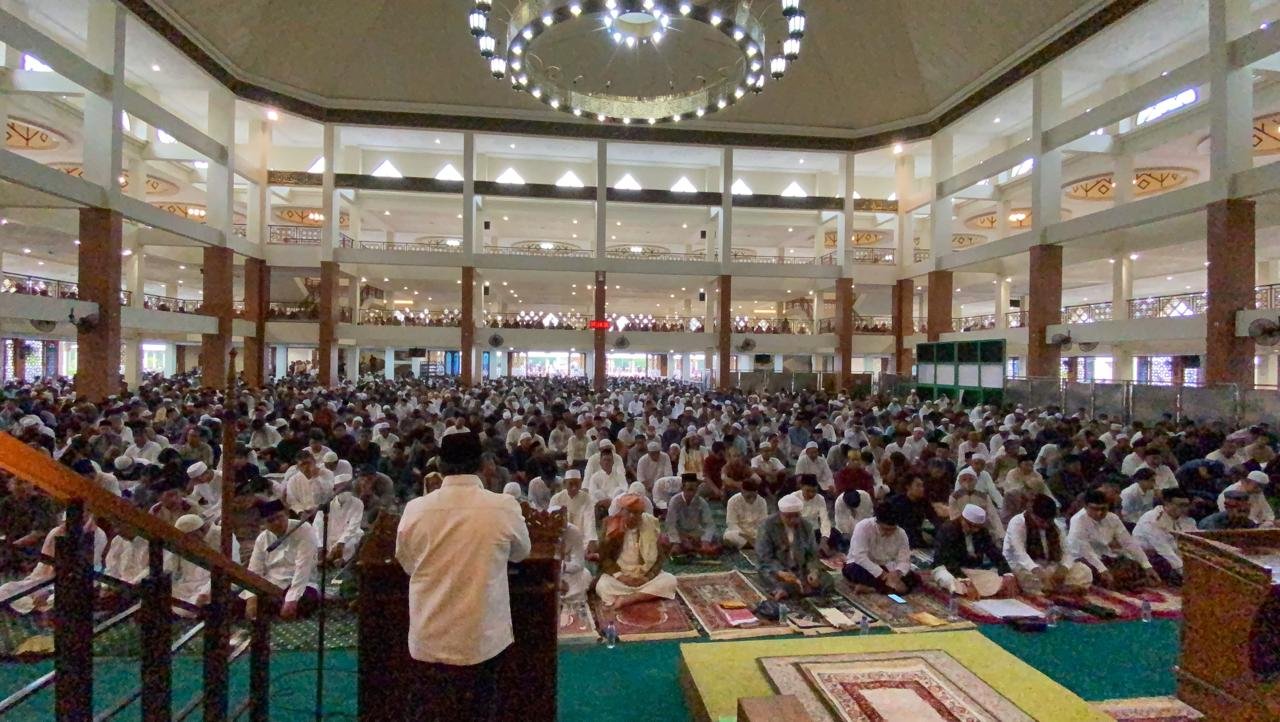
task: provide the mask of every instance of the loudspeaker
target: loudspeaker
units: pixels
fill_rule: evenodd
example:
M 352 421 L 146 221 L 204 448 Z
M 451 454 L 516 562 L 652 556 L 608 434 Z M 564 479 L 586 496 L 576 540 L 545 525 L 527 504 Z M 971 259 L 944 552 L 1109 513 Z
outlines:
M 706 300 L 706 294 L 703 290 L 698 293 L 698 298 L 699 302 L 705 302 Z
M 700 239 L 706 240 L 707 236 L 707 230 L 703 229 L 704 230 L 700 230 Z
M 1021 308 L 1021 299 L 1010 299 L 1009 304 L 1010 308 L 1019 309 Z
M 487 231 L 491 229 L 491 221 L 486 219 L 483 223 L 483 228 Z
M 490 295 L 490 287 L 487 283 L 483 285 L 483 295 L 486 297 Z

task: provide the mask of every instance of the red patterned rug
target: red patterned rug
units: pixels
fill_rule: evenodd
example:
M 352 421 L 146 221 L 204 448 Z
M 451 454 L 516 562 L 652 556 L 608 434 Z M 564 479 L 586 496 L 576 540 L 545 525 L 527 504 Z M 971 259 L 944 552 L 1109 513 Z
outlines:
M 560 643 L 586 643 L 595 642 L 598 638 L 598 634 L 593 616 L 589 606 L 585 599 L 571 601 L 561 601 L 558 636 Z
M 889 599 L 886 595 L 853 587 L 842 576 L 835 580 L 834 589 L 872 617 L 881 621 L 898 633 L 908 633 L 930 631 L 947 631 L 973 628 L 975 623 L 962 619 L 954 619 L 949 616 L 946 604 L 925 591 L 917 591 L 905 596 L 906 604 L 900 604 Z
M 736 571 L 678 576 L 677 592 L 688 606 L 699 623 L 713 640 L 723 640 L 787 634 L 793 631 L 789 625 L 781 622 L 756 618 L 756 622 L 747 626 L 734 626 L 728 622 L 720 606 L 721 602 L 739 603 L 747 609 L 753 609 L 766 598 L 741 572 Z
M 1150 697 L 1146 698 L 1118 699 L 1092 703 L 1096 709 L 1120 722 L 1191 722 L 1204 719 L 1204 715 L 1178 699 L 1171 697 Z
M 759 663 L 777 693 L 797 696 L 811 720 L 822 722 L 878 722 L 895 720 L 965 722 L 1030 722 L 1032 718 L 941 649 L 856 654 L 760 658 Z
M 621 641 L 647 641 L 699 637 L 699 632 L 678 599 L 667 600 L 661 599 L 622 606 L 618 608 L 607 607 L 593 596 L 591 606 L 599 630 L 602 635 L 610 622 L 614 623 Z

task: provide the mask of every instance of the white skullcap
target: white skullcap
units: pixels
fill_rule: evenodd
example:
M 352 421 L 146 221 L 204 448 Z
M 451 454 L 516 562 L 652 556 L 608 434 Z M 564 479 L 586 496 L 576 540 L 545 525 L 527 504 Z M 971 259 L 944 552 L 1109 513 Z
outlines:
M 806 443 L 804 449 L 815 449 L 820 448 L 816 441 L 810 441 Z
M 336 463 L 338 459 L 337 453 L 331 450 L 325 453 L 322 459 L 323 463 Z
M 1246 477 L 1248 480 L 1253 481 L 1261 485 L 1267 485 L 1271 482 L 1269 477 L 1264 471 L 1252 471 Z
M 1110 424 L 1110 431 L 1116 432 L 1122 430 L 1122 425 L 1118 423 L 1114 423 Z
M 761 450 L 772 449 L 772 445 L 768 441 L 764 441 L 759 444 L 758 448 Z
M 532 433 L 524 432 L 518 437 L 518 441 L 521 442 L 528 440 L 532 440 L 533 438 Z
M 581 471 L 575 469 L 571 469 L 566 471 L 563 477 L 565 480 L 572 479 L 582 479 Z
M 959 472 L 957 479 L 968 476 L 976 479 L 977 475 L 972 469 L 966 468 Z
M 657 442 L 650 442 L 646 445 L 647 451 L 652 452 L 657 452 L 661 450 L 661 445 Z
M 975 453 L 970 456 L 971 462 L 982 461 L 984 462 L 988 460 L 986 455 L 981 453 Z
M 503 492 L 504 494 L 517 498 L 521 497 L 521 488 L 519 483 L 513 481 L 507 483 L 504 487 Z
M 178 518 L 174 524 L 178 531 L 185 533 L 189 533 L 197 530 L 204 526 L 204 522 L 200 516 L 195 514 L 187 514 Z
M 611 450 L 614 448 L 612 443 L 609 439 L 604 439 L 598 442 L 598 449 L 603 450 L 607 449 Z
M 339 474 L 334 476 L 334 482 L 335 486 L 339 484 L 350 482 L 352 478 L 352 474 Z
M 276 428 L 280 428 L 284 427 L 288 425 L 288 421 L 282 418 L 278 418 L 270 423 Z
M 985 524 L 987 520 L 987 516 L 986 512 L 983 508 L 973 504 L 967 504 L 963 509 L 961 515 L 964 519 L 974 524 L 979 525 Z
M 208 471 L 208 466 L 203 462 L 197 462 L 190 466 L 187 471 L 189 478 L 194 479 L 200 477 Z
M 917 426 L 912 429 L 913 433 L 917 431 L 922 432 L 925 430 L 921 427 Z
M 509 420 L 513 417 L 510 411 L 504 411 L 502 417 L 505 420 Z
M 778 511 L 784 513 L 793 513 L 800 512 L 803 508 L 803 502 L 799 497 L 794 494 L 790 494 L 781 498 L 778 502 Z
M 124 471 L 130 468 L 134 463 L 133 459 L 127 456 L 120 456 L 115 459 L 114 464 L 115 469 L 119 471 Z
M 1128 439 L 1130 438 L 1128 434 L 1122 432 L 1115 434 L 1114 438 L 1117 440 L 1124 439 Z
M 29 414 L 20 418 L 19 425 L 23 428 L 29 428 L 35 426 L 40 425 L 42 422 L 39 416 L 33 414 Z

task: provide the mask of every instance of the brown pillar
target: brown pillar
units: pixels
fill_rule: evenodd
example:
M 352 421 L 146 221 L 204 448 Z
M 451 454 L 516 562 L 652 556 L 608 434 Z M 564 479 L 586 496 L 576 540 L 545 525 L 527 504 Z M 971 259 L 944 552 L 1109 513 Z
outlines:
M 597 391 L 605 391 L 606 383 L 607 364 L 606 339 L 607 329 L 603 328 L 593 329 L 593 362 L 592 379 L 593 389 Z M 596 271 L 595 275 L 593 301 L 593 320 L 605 320 L 607 302 L 607 277 L 605 271 Z
M 1067 381 L 1070 383 L 1075 383 L 1078 379 L 1079 364 L 1080 358 L 1075 356 L 1067 357 Z
M 952 330 L 953 284 L 953 275 L 951 271 L 932 271 L 927 274 L 928 290 L 927 297 L 926 330 L 927 340 L 931 342 L 938 341 L 941 334 Z
M 338 382 L 338 352 L 337 341 L 339 264 L 333 261 L 322 261 L 320 265 L 321 274 L 319 292 L 319 333 L 317 354 L 318 381 L 325 386 L 336 386 Z
M 665 354 L 659 354 L 659 366 L 660 376 L 665 379 L 669 374 L 669 355 L 664 353 Z
M 835 291 L 835 331 L 836 335 L 835 356 L 836 389 L 841 390 L 848 389 L 851 384 L 851 370 L 853 346 L 853 303 L 852 278 L 841 278 L 836 280 Z
M 101 208 L 85 208 L 80 210 L 78 267 L 79 299 L 96 303 L 98 307 L 96 323 L 77 331 L 78 361 L 75 385 L 79 396 L 96 403 L 120 391 L 121 326 L 120 299 L 121 271 L 122 219 L 119 213 Z
M 265 340 L 266 319 L 270 293 L 270 268 L 263 259 L 253 258 L 246 258 L 244 277 L 245 299 L 245 315 L 247 320 L 254 324 L 254 334 L 245 337 L 244 372 L 245 384 L 251 388 L 261 388 L 267 377 L 267 357 L 268 349 Z
M 1060 378 L 1061 347 L 1047 344 L 1047 327 L 1060 322 L 1062 297 L 1062 247 L 1055 245 L 1035 245 L 1029 250 L 1029 268 L 1030 290 L 1027 315 L 1028 341 L 1027 376 L 1031 378 Z
M 1253 388 L 1255 343 L 1252 338 L 1236 336 L 1236 315 L 1239 310 L 1253 309 L 1255 305 L 1255 202 L 1243 199 L 1228 199 L 1208 204 L 1207 209 L 1207 280 L 1206 347 L 1204 379 L 1206 384 L 1234 383 L 1243 388 Z
M 186 352 L 187 346 L 183 344 L 175 344 L 175 372 L 179 374 L 185 373 L 187 369 L 187 365 Z
M 721 390 L 729 390 L 732 386 L 730 377 L 731 359 L 732 305 L 732 277 L 726 274 L 719 276 L 718 281 L 719 294 L 718 298 L 717 315 L 718 322 L 717 333 L 717 350 L 718 356 L 717 387 Z
M 12 338 L 13 346 L 13 362 L 14 376 L 12 380 L 22 381 L 25 377 L 26 359 L 26 355 L 24 348 L 26 341 L 21 338 Z
M 202 377 L 202 384 L 207 387 L 225 388 L 226 384 L 228 355 L 231 349 L 233 309 L 232 288 L 234 254 L 229 248 L 205 247 L 203 251 L 203 313 L 215 317 L 217 324 L 216 333 L 203 335 L 199 361 Z
M 1172 383 L 1175 387 L 1179 387 L 1184 384 L 1186 367 L 1185 360 L 1185 356 L 1181 355 L 1174 355 L 1171 360 L 1171 371 Z
M 913 300 L 915 285 L 913 279 L 901 279 L 894 285 L 892 300 L 892 329 L 894 336 L 894 356 L 896 365 L 895 374 L 902 376 L 910 375 L 913 362 L 913 350 L 906 347 L 905 339 L 914 334 Z
M 460 386 L 471 387 L 476 382 L 475 344 L 476 329 L 475 318 L 475 267 L 462 267 L 461 272 L 460 335 Z

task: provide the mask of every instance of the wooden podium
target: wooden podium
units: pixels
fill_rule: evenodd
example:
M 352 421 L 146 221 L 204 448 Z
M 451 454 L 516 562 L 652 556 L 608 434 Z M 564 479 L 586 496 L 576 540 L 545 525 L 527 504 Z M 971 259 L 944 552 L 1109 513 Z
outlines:
M 551 515 L 527 507 L 523 508 L 532 543 L 531 555 L 523 562 L 508 566 L 509 590 L 515 640 L 499 673 L 498 695 L 494 702 L 499 720 L 553 722 L 557 716 L 557 644 L 562 535 L 566 519 L 563 510 Z M 409 606 L 408 578 L 395 558 L 395 539 L 399 516 L 383 513 L 376 521 L 360 551 L 356 566 L 359 580 L 358 619 L 358 706 L 360 719 L 366 722 L 414 720 L 418 706 L 406 690 L 411 690 L 415 662 L 408 653 Z
M 1239 722 L 1280 721 L 1280 583 L 1275 582 L 1269 570 L 1249 557 L 1280 553 L 1280 530 L 1242 530 L 1178 534 L 1178 543 L 1184 562 L 1183 612 L 1184 618 L 1180 659 L 1176 669 L 1179 698 L 1204 713 L 1209 719 Z

